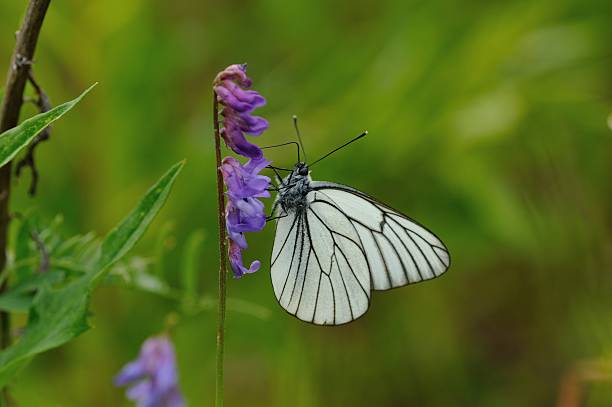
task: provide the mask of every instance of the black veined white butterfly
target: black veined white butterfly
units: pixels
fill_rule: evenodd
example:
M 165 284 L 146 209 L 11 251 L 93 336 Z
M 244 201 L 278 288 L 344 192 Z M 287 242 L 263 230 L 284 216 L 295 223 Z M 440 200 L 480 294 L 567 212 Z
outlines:
M 287 312 L 304 321 L 320 325 L 341 325 L 352 321 L 363 315 L 369 308 L 372 290 L 385 290 L 438 277 L 450 267 L 450 258 L 448 250 L 438 237 L 423 226 L 400 212 L 353 188 L 336 183 L 313 181 L 310 177 L 308 164 L 300 162 L 298 145 L 298 162 L 288 176 L 278 180 L 277 194 L 272 215 L 276 222 L 275 238 L 271 258 L 271 276 L 274 292 L 279 303 Z M 364 136 L 366 132 L 323 157 L 328 155 Z

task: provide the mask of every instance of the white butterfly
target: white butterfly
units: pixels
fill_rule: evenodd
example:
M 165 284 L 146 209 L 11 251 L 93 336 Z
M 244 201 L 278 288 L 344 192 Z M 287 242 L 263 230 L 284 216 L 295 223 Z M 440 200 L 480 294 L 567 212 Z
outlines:
M 447 248 L 434 234 L 413 220 L 362 192 L 347 186 L 328 182 L 311 181 L 307 164 L 299 162 L 290 174 L 280 182 L 273 211 L 277 224 L 271 259 L 271 275 L 274 292 L 281 306 L 289 313 L 304 321 L 320 325 L 341 325 L 352 321 L 363 315 L 369 308 L 372 290 L 385 290 L 438 277 L 450 267 L 450 257 Z

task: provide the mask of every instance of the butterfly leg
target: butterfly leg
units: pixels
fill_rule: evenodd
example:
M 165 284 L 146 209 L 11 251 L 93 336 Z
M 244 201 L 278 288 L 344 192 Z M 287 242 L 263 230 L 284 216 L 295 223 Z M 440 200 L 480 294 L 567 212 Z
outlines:
M 290 215 L 288 213 L 284 213 L 284 214 L 277 216 L 276 216 L 272 218 L 270 217 L 266 218 L 266 222 L 268 222 L 279 219 L 285 218 Z
M 275 217 L 268 217 L 266 218 L 266 222 L 272 221 L 275 220 L 281 219 L 288 216 L 288 214 L 286 213 L 283 214 Z
M 271 211 L 271 215 L 267 217 L 266 218 L 266 222 L 283 218 L 287 216 L 288 216 L 288 214 L 283 205 L 277 201 L 274 204 Z M 274 216 L 274 214 L 278 205 L 281 205 L 282 214 L 278 215 L 279 216 Z
M 273 167 L 275 166 L 268 165 L 266 168 L 272 169 L 274 172 L 276 176 L 276 178 L 275 180 L 279 186 L 285 185 L 284 184 L 282 180 L 283 179 L 279 172 L 278 173 L 279 170 L 291 172 L 293 171 L 288 169 L 277 167 Z

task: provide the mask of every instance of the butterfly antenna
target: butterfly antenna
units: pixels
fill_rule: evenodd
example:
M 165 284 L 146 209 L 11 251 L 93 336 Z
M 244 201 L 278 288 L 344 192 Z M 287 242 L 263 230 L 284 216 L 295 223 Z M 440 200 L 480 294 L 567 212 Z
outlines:
M 293 144 L 296 146 L 297 150 L 298 161 L 299 163 L 300 153 L 300 144 L 294 141 L 291 141 L 289 142 L 278 144 L 268 146 L 260 147 L 263 149 L 273 148 L 280 147 L 288 145 Z
M 293 122 L 296 133 L 302 152 L 303 152 L 305 161 L 307 162 L 307 158 L 306 151 L 305 151 L 298 126 L 298 119 L 296 115 L 293 115 Z M 298 152 L 298 162 L 301 162 L 299 154 L 299 149 Z
M 309 167 L 311 167 L 318 162 L 326 158 L 332 154 L 343 148 L 360 139 L 366 136 L 369 132 L 365 131 L 363 133 L 349 141 L 331 151 L 311 164 L 309 164 Z

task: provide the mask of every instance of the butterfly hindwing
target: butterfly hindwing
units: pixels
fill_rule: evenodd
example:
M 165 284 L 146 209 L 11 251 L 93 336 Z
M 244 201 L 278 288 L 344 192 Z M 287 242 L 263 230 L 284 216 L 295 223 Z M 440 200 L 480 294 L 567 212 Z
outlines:
M 450 265 L 450 258 L 448 250 L 439 238 L 427 229 L 408 217 L 367 195 L 359 191 L 344 185 L 326 182 L 311 182 L 312 191 L 322 194 L 344 214 L 356 228 L 369 265 L 373 289 L 384 290 L 434 278 L 444 273 Z

